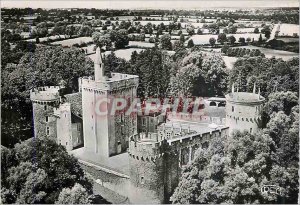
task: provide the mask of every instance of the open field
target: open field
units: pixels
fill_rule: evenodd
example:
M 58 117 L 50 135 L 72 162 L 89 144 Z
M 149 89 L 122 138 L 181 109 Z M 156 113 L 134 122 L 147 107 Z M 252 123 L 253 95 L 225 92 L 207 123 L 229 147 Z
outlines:
M 61 39 L 65 39 L 65 36 L 63 35 L 54 35 L 56 36 L 52 36 L 40 38 L 39 39 L 40 42 L 47 42 L 49 39 L 54 40 Z M 25 41 L 32 42 L 36 42 L 36 41 L 35 37 L 34 39 L 29 39 Z
M 51 44 L 55 45 L 59 45 L 71 47 L 73 45 L 77 43 L 79 44 L 85 42 L 83 43 L 88 43 L 93 42 L 92 38 L 90 37 L 77 37 L 79 38 L 70 39 L 59 41 L 54 42 Z
M 270 58 L 274 56 L 274 57 L 278 58 L 282 58 L 283 60 L 287 60 L 293 58 L 293 57 L 297 57 L 300 55 L 297 53 L 295 53 L 287 51 L 277 50 L 266 48 L 259 47 L 253 46 L 240 46 L 243 48 L 254 49 L 258 49 L 263 53 L 264 53 L 267 58 Z
M 217 41 L 218 35 L 194 35 L 189 39 L 192 39 L 195 45 L 198 45 L 209 44 L 209 39 L 212 37 L 214 37 Z M 249 37 L 252 39 L 257 40 L 259 39 L 260 34 L 251 33 L 248 33 L 244 34 L 228 34 L 227 37 L 233 35 L 236 39 L 236 43 L 240 37 L 244 37 L 245 39 Z M 264 35 L 261 36 L 264 38 Z M 218 44 L 218 42 L 215 43 Z M 187 40 L 186 43 L 187 45 Z
M 287 43 L 295 42 L 299 42 L 299 38 L 287 37 L 278 37 L 275 39 L 280 40 L 281 40 Z
M 151 48 L 155 46 L 154 43 L 143 42 L 135 41 L 129 41 L 129 42 L 128 46 L 131 47 L 138 47 L 147 48 Z
M 140 24 L 144 26 L 148 24 L 148 23 L 152 23 L 150 24 L 154 25 L 152 24 L 156 25 L 160 25 L 162 23 L 165 25 L 169 25 L 171 21 L 150 21 L 144 20 L 146 21 L 142 20 L 144 21 L 136 21 L 141 23 Z
M 295 33 L 299 36 L 299 25 L 295 24 L 282 24 L 281 23 L 280 28 L 279 36 L 293 36 L 294 32 Z
M 129 59 L 130 61 L 131 55 L 134 51 L 138 51 L 136 52 L 139 53 L 145 49 L 134 48 L 130 48 L 128 49 L 122 49 L 114 51 L 115 55 L 120 58 L 123 58 L 128 61 Z M 90 54 L 92 55 L 87 55 L 94 61 L 96 54 Z M 105 55 L 109 55 L 111 52 L 112 51 L 107 51 L 106 50 Z
M 252 28 L 237 28 L 237 32 L 235 33 L 254 33 L 254 31 L 255 27 L 250 27 Z M 220 33 L 223 33 L 223 29 L 224 31 L 223 27 L 221 30 L 220 28 Z M 259 30 L 260 32 L 262 28 L 259 28 Z

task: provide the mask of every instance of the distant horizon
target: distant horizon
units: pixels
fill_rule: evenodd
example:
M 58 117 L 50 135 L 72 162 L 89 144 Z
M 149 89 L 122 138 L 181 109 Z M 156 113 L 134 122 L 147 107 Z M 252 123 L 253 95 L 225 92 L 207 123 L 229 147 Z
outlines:
M 38 1 L 34 0 L 29 1 L 27 0 L 5 0 L 1 2 L 1 8 L 27 8 L 58 9 L 69 9 L 84 8 L 91 9 L 89 8 L 102 9 L 137 9 L 135 10 L 144 9 L 166 9 L 173 10 L 171 9 L 180 10 L 178 9 L 187 10 L 192 10 L 213 9 L 211 8 L 220 9 L 242 9 L 275 8 L 288 8 L 299 7 L 299 2 L 296 0 L 279 1 L 277 0 L 251 0 L 241 1 L 233 0 L 229 1 L 225 0 L 209 1 L 205 0 L 191 1 L 171 1 L 167 0 L 159 1 L 145 1 L 141 0 L 137 1 L 115 0 L 108 1 L 104 0 L 96 1 L 97 0 L 79 1 L 68 1 L 70 0 L 56 1 L 42 0 Z

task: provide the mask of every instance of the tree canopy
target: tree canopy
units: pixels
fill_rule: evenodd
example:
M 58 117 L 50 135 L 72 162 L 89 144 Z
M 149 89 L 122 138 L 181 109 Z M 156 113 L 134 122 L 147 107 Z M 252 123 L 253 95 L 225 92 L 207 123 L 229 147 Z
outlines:
M 54 141 L 45 137 L 40 138 L 32 138 L 16 145 L 13 149 L 1 148 L 1 155 L 5 162 L 4 167 L 0 167 L 5 174 L 1 176 L 1 195 L 2 203 L 53 203 L 57 200 L 60 193 L 64 188 L 72 187 L 77 183 L 86 189 L 86 194 L 92 194 L 92 185 L 90 180 L 85 176 L 83 171 L 74 157 L 69 155 L 63 146 L 58 144 Z

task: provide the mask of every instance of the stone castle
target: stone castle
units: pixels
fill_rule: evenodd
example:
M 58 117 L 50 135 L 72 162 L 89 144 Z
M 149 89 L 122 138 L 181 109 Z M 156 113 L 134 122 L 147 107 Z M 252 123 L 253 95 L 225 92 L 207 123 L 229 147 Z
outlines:
M 105 76 L 100 48 L 97 48 L 94 69 L 95 77 L 82 78 L 78 79 L 79 92 L 65 95 L 62 93 L 63 87 L 57 86 L 40 87 L 31 90 L 30 96 L 33 106 L 34 131 L 35 137 L 47 136 L 65 147 L 71 153 L 79 149 L 84 153 L 89 153 L 90 158 L 81 158 L 82 163 L 98 165 L 106 161 L 106 167 L 100 170 L 113 170 L 109 173 L 115 173 L 114 162 L 119 156 L 126 160 L 117 163 L 125 163 L 126 171 L 117 175 L 123 177 L 116 186 L 122 181 L 122 187 L 115 191 L 122 195 L 126 195 L 131 203 L 168 203 L 170 197 L 178 184 L 182 166 L 193 160 L 195 152 L 199 147 L 207 148 L 212 138 L 229 135 L 235 130 L 246 130 L 252 134 L 259 129 L 261 111 L 264 99 L 254 86 L 253 93 L 240 92 L 236 91 L 233 84 L 231 93 L 226 95 L 226 99 L 212 98 L 208 105 L 211 109 L 220 111 L 212 117 L 206 118 L 204 123 L 195 122 L 192 118 L 182 118 L 175 123 L 170 123 L 166 116 L 156 113 L 143 114 L 138 112 L 127 115 L 123 112 L 118 112 L 112 115 L 107 114 L 99 116 L 99 110 L 116 110 L 118 103 L 109 103 L 107 99 L 118 98 L 125 98 L 130 105 L 136 97 L 139 80 L 139 76 L 116 73 L 111 73 L 111 77 Z M 220 119 L 218 125 L 209 123 L 216 117 Z M 224 118 L 220 117 L 218 113 L 224 113 Z M 176 123 L 180 125 L 174 127 Z

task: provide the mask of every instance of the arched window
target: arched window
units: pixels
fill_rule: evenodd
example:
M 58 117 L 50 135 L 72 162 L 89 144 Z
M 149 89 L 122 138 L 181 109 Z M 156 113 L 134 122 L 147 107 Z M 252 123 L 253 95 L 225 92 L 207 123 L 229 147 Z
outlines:
M 216 106 L 217 105 L 216 102 L 212 101 L 213 102 L 210 102 L 209 106 Z

